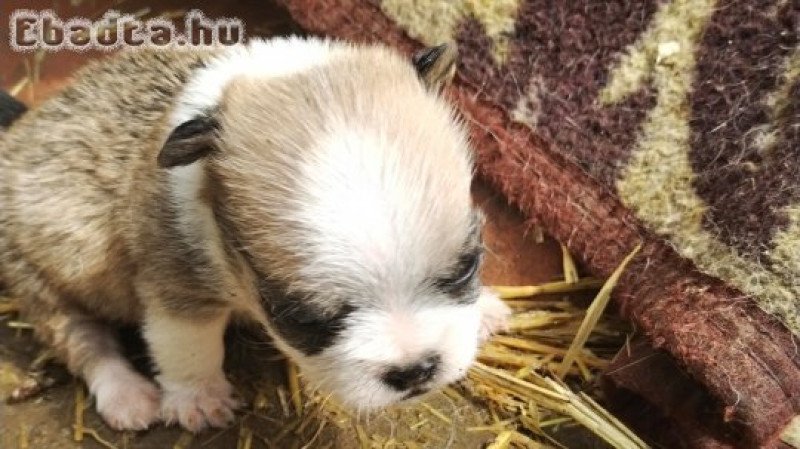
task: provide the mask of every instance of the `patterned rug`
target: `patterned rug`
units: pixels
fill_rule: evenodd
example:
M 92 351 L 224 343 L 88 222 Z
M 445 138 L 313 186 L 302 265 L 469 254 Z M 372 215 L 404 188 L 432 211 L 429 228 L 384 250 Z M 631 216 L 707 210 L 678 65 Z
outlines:
M 461 55 L 455 84 L 448 92 L 471 125 L 481 173 L 532 219 L 564 243 L 598 275 L 607 275 L 640 240 L 646 246 L 616 291 L 618 303 L 648 338 L 648 350 L 624 353 L 606 377 L 611 388 L 634 396 L 681 431 L 680 444 L 690 447 L 800 447 L 800 91 L 800 3 L 795 0 L 552 1 L 535 0 L 282 0 L 296 20 L 310 31 L 361 41 L 384 41 L 408 53 L 424 45 L 456 40 Z M 676 394 L 706 398 L 689 408 Z M 645 426 L 649 414 L 628 413 Z M 653 347 L 670 355 L 665 362 Z

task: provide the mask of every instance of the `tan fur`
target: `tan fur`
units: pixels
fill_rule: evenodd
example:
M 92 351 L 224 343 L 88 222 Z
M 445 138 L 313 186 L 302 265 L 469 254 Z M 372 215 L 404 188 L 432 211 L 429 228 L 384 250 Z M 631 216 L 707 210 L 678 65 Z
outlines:
M 163 174 L 155 170 L 154 159 L 159 150 L 166 116 L 193 66 L 210 57 L 208 53 L 179 53 L 168 55 L 144 50 L 92 63 L 76 74 L 77 81 L 55 97 L 23 116 L 0 140 L 0 211 L 0 279 L 12 296 L 20 299 L 25 319 L 34 324 L 38 336 L 55 350 L 73 373 L 84 376 L 91 385 L 99 364 L 129 364 L 121 358 L 110 323 L 140 323 L 145 308 L 133 282 L 158 266 L 159 249 L 175 237 L 159 229 L 169 208 L 157 197 L 163 194 Z M 204 298 L 193 289 L 188 265 L 170 264 L 170 271 L 158 274 L 175 290 L 192 291 L 202 310 Z M 138 422 L 120 421 L 106 415 L 109 422 L 123 428 L 141 428 L 149 424 L 150 417 Z M 147 229 L 153 229 L 153 238 L 142 238 Z
M 469 204 L 469 176 L 451 176 L 450 171 L 469 173 L 469 155 L 462 151 L 468 146 L 452 121 L 441 120 L 451 114 L 443 102 L 430 102 L 431 95 L 419 81 L 410 65 L 388 50 L 379 47 L 362 50 L 339 59 L 323 71 L 312 71 L 281 80 L 236 79 L 226 91 L 221 105 L 222 131 L 219 145 L 226 149 L 210 159 L 209 168 L 221 186 L 219 200 L 223 214 L 240 233 L 241 241 L 254 254 L 266 256 L 255 262 L 263 272 L 291 284 L 302 290 L 325 290 L 324 277 L 314 286 L 311 279 L 297 279 L 298 268 L 311 262 L 307 247 L 313 228 L 301 229 L 294 223 L 299 207 L 308 201 L 303 197 L 303 175 L 300 171 L 300 161 L 313 158 L 313 148 L 320 143 L 321 131 L 334 115 L 351 124 L 358 124 L 365 129 L 384 129 L 388 138 L 416 144 L 403 149 L 402 162 L 408 168 L 409 182 L 427 183 L 426 191 L 432 192 L 429 206 L 445 213 L 462 214 L 447 217 L 441 224 L 462 223 L 453 229 L 443 228 L 435 233 L 436 247 L 455 249 L 464 242 L 472 217 L 462 205 Z M 272 124 L 267 134 L 259 126 L 260 117 L 270 117 Z M 306 102 L 300 104 L 292 97 L 302 91 Z M 363 59 L 370 59 L 371 66 L 365 71 Z M 420 121 L 431 124 L 423 129 L 417 125 Z M 414 177 L 431 174 L 430 179 L 418 179 Z M 423 133 L 414 137 L 397 133 Z M 393 123 L 384 123 L 387 116 L 393 118 Z M 337 73 L 337 77 L 331 78 L 327 71 Z M 429 236 L 421 235 L 413 238 L 423 239 Z M 442 151 L 426 151 L 434 147 Z
M 141 318 L 142 310 L 131 282 L 142 267 L 136 255 L 149 253 L 148 242 L 138 237 L 141 216 L 135 216 L 132 207 L 140 197 L 157 190 L 161 181 L 153 167 L 161 125 L 174 97 L 189 74 L 192 66 L 207 56 L 199 53 L 179 53 L 168 58 L 155 52 L 137 52 L 91 64 L 75 75 L 78 81 L 16 123 L 0 144 L 0 160 L 3 170 L 0 200 L 0 276 L 12 294 L 23 300 L 23 307 L 36 323 L 67 305 L 107 320 L 135 323 Z M 136 211 L 151 217 L 160 211 L 151 206 Z

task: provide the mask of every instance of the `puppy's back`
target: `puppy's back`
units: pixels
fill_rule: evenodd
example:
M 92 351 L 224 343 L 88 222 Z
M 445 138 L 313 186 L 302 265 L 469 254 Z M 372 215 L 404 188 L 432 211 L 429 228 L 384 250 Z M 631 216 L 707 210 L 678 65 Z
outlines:
M 4 168 L 0 194 L 3 216 L 0 223 L 0 270 L 11 283 L 20 276 L 17 260 L 23 260 L 30 266 L 40 267 L 40 273 L 52 285 L 64 290 L 66 296 L 79 298 L 101 314 L 117 319 L 130 319 L 136 308 L 130 283 L 134 267 L 127 256 L 129 249 L 128 237 L 134 180 L 138 189 L 154 188 L 138 178 L 152 176 L 159 133 L 174 99 L 192 71 L 209 57 L 209 53 L 135 51 L 91 63 L 75 75 L 76 81 L 56 96 L 22 116 L 0 139 L 0 166 Z

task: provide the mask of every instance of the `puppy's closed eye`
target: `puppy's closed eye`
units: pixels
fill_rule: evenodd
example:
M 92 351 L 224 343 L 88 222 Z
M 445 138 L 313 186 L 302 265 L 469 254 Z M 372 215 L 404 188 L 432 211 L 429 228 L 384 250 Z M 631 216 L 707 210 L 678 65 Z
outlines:
M 307 295 L 295 292 L 291 292 L 281 287 L 276 283 L 268 281 L 264 279 L 260 284 L 260 292 L 266 308 L 273 320 L 281 324 L 292 325 L 324 325 L 329 322 L 335 320 L 337 313 L 330 313 L 317 308 L 308 300 Z
M 356 309 L 348 304 L 343 304 L 338 309 L 325 311 L 316 307 L 305 297 L 296 293 L 289 293 L 272 283 L 269 290 L 264 290 L 265 283 L 262 282 L 262 295 L 265 299 L 265 304 L 277 332 L 294 347 L 309 356 L 318 354 L 334 344 L 340 333 L 344 330 L 347 317 Z
M 482 252 L 480 248 L 477 248 L 464 253 L 460 256 L 451 273 L 435 280 L 435 286 L 451 295 L 462 295 L 476 280 L 482 257 Z
M 324 324 L 331 319 L 323 317 L 318 314 L 302 308 L 292 308 L 276 316 L 276 319 L 294 323 L 300 325 L 313 325 Z
M 332 314 L 319 311 L 297 300 L 293 301 L 289 300 L 284 303 L 272 307 L 272 314 L 275 320 L 284 322 L 288 324 L 299 325 L 305 325 L 309 326 L 314 325 L 319 326 L 323 326 L 335 320 L 339 313 Z

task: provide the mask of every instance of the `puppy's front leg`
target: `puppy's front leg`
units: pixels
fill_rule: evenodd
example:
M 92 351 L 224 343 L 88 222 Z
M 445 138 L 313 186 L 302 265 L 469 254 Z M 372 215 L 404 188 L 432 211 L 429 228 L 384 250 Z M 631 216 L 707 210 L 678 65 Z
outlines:
M 162 403 L 162 417 L 168 423 L 178 423 L 187 430 L 197 432 L 209 427 L 224 427 L 232 421 L 237 403 L 232 397 L 233 389 L 223 373 L 224 347 L 224 334 L 231 311 L 224 309 L 212 314 L 201 317 L 185 317 L 159 307 L 149 307 L 145 318 L 144 335 L 160 372 L 157 379 L 163 390 Z

